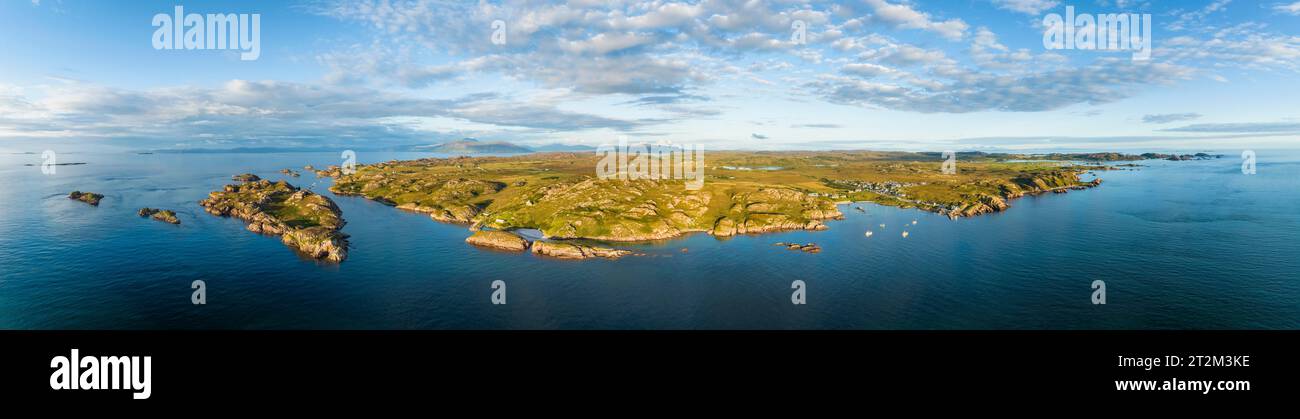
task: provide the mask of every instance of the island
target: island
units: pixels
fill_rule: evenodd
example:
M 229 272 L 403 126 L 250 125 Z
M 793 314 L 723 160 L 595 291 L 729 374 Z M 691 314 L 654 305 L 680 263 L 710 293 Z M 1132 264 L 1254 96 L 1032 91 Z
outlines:
M 174 211 L 168 210 L 157 209 L 145 207 L 140 209 L 136 214 L 143 218 L 148 217 L 160 221 L 176 225 L 180 224 L 180 221 L 177 217 Z
M 1206 159 L 1213 155 L 1135 155 L 1114 153 L 1035 155 L 1019 154 L 959 153 L 955 173 L 944 172 L 944 158 L 938 153 L 851 151 L 788 151 L 778 152 L 718 151 L 709 153 L 702 188 L 690 189 L 682 179 L 601 179 L 595 173 L 600 154 L 560 152 L 502 156 L 435 158 L 358 165 L 354 173 L 344 174 L 332 167 L 316 174 L 335 178 L 330 190 L 337 195 L 364 197 L 402 210 L 422 213 L 439 222 L 466 224 L 476 234 L 466 241 L 474 245 L 519 251 L 530 247 L 538 255 L 599 256 L 611 253 L 571 242 L 576 239 L 603 242 L 638 242 L 668 239 L 695 232 L 724 237 L 792 230 L 827 230 L 827 221 L 844 218 L 837 205 L 862 201 L 934 212 L 954 219 L 1006 211 L 1017 197 L 1047 193 L 1060 194 L 1099 186 L 1103 182 L 1094 172 L 1111 169 L 1097 162 L 1179 158 Z M 501 235 L 517 229 L 538 229 L 544 239 L 531 244 Z M 818 246 L 799 245 L 798 249 L 816 253 Z
M 96 193 L 89 192 L 73 191 L 68 195 L 69 199 L 80 201 L 94 206 L 98 206 L 104 195 Z
M 337 263 L 342 261 L 347 257 L 348 236 L 339 230 L 346 224 L 342 217 L 342 212 L 334 202 L 327 197 L 297 188 L 283 181 L 258 180 L 239 184 L 226 185 L 222 191 L 215 191 L 199 203 L 209 214 L 238 218 L 244 220 L 249 231 L 280 237 L 284 244 L 312 258 Z

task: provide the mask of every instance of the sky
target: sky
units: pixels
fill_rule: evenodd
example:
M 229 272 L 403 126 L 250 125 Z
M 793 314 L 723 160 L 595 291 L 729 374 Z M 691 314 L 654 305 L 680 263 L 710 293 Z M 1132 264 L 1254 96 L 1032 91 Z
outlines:
M 598 146 L 619 141 L 694 144 L 711 149 L 822 149 L 1034 151 L 1189 151 L 1300 147 L 1300 1 L 1294 0 L 870 0 L 473 2 L 469 1 L 114 1 L 4 0 L 0 2 L 0 151 L 23 152 L 61 147 L 81 150 L 270 147 L 382 147 L 438 143 L 466 138 L 536 146 L 554 144 Z M 1152 25 L 1150 60 L 1134 60 L 1132 52 L 1046 48 L 1044 41 L 1046 15 L 1065 15 L 1067 5 L 1080 14 L 1150 14 Z M 188 14 L 259 14 L 260 55 L 245 61 L 238 50 L 155 49 L 155 14 L 171 15 L 178 5 Z

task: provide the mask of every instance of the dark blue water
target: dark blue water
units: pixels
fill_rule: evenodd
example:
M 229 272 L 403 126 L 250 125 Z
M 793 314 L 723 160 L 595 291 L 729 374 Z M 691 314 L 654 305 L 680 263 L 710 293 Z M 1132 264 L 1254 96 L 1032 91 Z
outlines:
M 42 175 L 39 155 L 0 155 L 0 328 L 38 329 L 234 328 L 238 329 L 505 328 L 702 328 L 1033 329 L 1300 328 L 1300 154 L 1259 152 L 1258 175 L 1241 175 L 1238 159 L 1184 162 L 1148 161 L 1140 171 L 1104 172 L 1101 188 L 1015 200 L 1009 212 L 955 221 L 929 213 L 863 204 L 865 215 L 844 206 L 845 220 L 830 223 L 830 231 L 784 233 L 719 240 L 700 234 L 658 244 L 634 246 L 648 255 L 617 260 L 564 261 L 474 249 L 463 242 L 468 230 L 357 198 L 333 197 L 343 210 L 354 249 L 340 266 L 302 259 L 277 239 L 245 231 L 241 221 L 210 216 L 195 203 L 242 171 L 280 180 L 279 168 L 340 163 L 335 153 L 237 154 L 59 154 L 59 162 L 87 162 L 82 166 L 59 166 L 55 175 Z M 184 224 L 175 226 L 136 217 L 135 210 L 145 206 L 175 209 Z M 107 196 L 97 208 L 66 199 L 69 190 L 97 191 Z M 816 242 L 825 249 L 819 254 L 793 252 L 771 245 L 777 241 Z M 192 306 L 190 283 L 198 278 L 207 282 L 208 304 Z M 361 163 L 426 156 L 406 153 L 361 153 Z M 789 303 L 794 279 L 808 283 L 807 305 Z M 491 305 L 491 282 L 506 281 L 508 305 Z M 1107 305 L 1090 304 L 1093 280 L 1107 282 Z M 286 180 L 303 187 L 318 181 L 312 174 Z M 314 189 L 327 195 L 328 180 L 320 180 Z

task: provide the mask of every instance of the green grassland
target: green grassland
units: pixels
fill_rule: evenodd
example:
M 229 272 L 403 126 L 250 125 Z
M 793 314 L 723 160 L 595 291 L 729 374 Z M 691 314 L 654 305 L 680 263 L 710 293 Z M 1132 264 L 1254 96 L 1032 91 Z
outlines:
M 1013 162 L 1011 156 L 959 154 L 956 174 L 942 174 L 943 160 L 938 153 L 867 152 L 755 152 L 721 151 L 706 154 L 705 182 L 700 190 L 688 190 L 684 180 L 635 180 L 597 179 L 595 169 L 600 156 L 593 153 L 544 153 L 505 157 L 484 157 L 398 161 L 359 166 L 355 174 L 338 176 L 330 190 L 338 194 L 361 196 L 409 210 L 427 213 L 434 219 L 502 230 L 533 228 L 552 238 L 583 238 L 614 241 L 660 240 L 689 232 L 705 232 L 719 236 L 796 229 L 825 229 L 821 221 L 842 216 L 834 204 L 850 201 L 870 201 L 885 205 L 919 208 L 952 216 L 970 216 L 1006 209 L 1005 201 L 1025 194 L 1094 186 L 1077 178 L 1084 169 L 1057 162 Z

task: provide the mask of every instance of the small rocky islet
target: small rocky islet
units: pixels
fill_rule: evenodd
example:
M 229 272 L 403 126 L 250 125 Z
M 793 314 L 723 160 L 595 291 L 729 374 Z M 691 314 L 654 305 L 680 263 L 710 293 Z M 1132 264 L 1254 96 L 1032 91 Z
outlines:
M 255 182 L 261 180 L 259 176 L 250 173 L 241 174 L 232 176 L 232 180 L 240 182 Z
M 105 196 L 97 193 L 89 192 L 74 191 L 68 194 L 69 199 L 83 202 L 93 206 L 98 206 L 100 202 Z
M 249 231 L 281 237 L 283 243 L 313 258 L 338 263 L 347 257 L 348 236 L 340 231 L 345 223 L 342 217 L 342 212 L 334 202 L 327 197 L 294 187 L 286 182 L 273 182 L 261 179 L 238 184 L 226 185 L 222 191 L 215 191 L 199 203 L 209 214 L 239 218 L 245 221 Z M 242 176 L 243 180 L 255 177 Z
M 488 230 L 481 230 L 475 232 L 465 241 L 472 245 L 506 251 L 522 252 L 531 248 L 531 252 L 537 255 L 565 259 L 578 259 L 599 258 L 616 259 L 633 254 L 632 251 L 556 241 L 529 241 L 515 234 L 506 231 Z
M 143 218 L 147 217 L 159 221 L 177 225 L 181 223 L 174 211 L 169 210 L 157 209 L 145 207 L 140 209 L 137 213 L 137 215 Z

